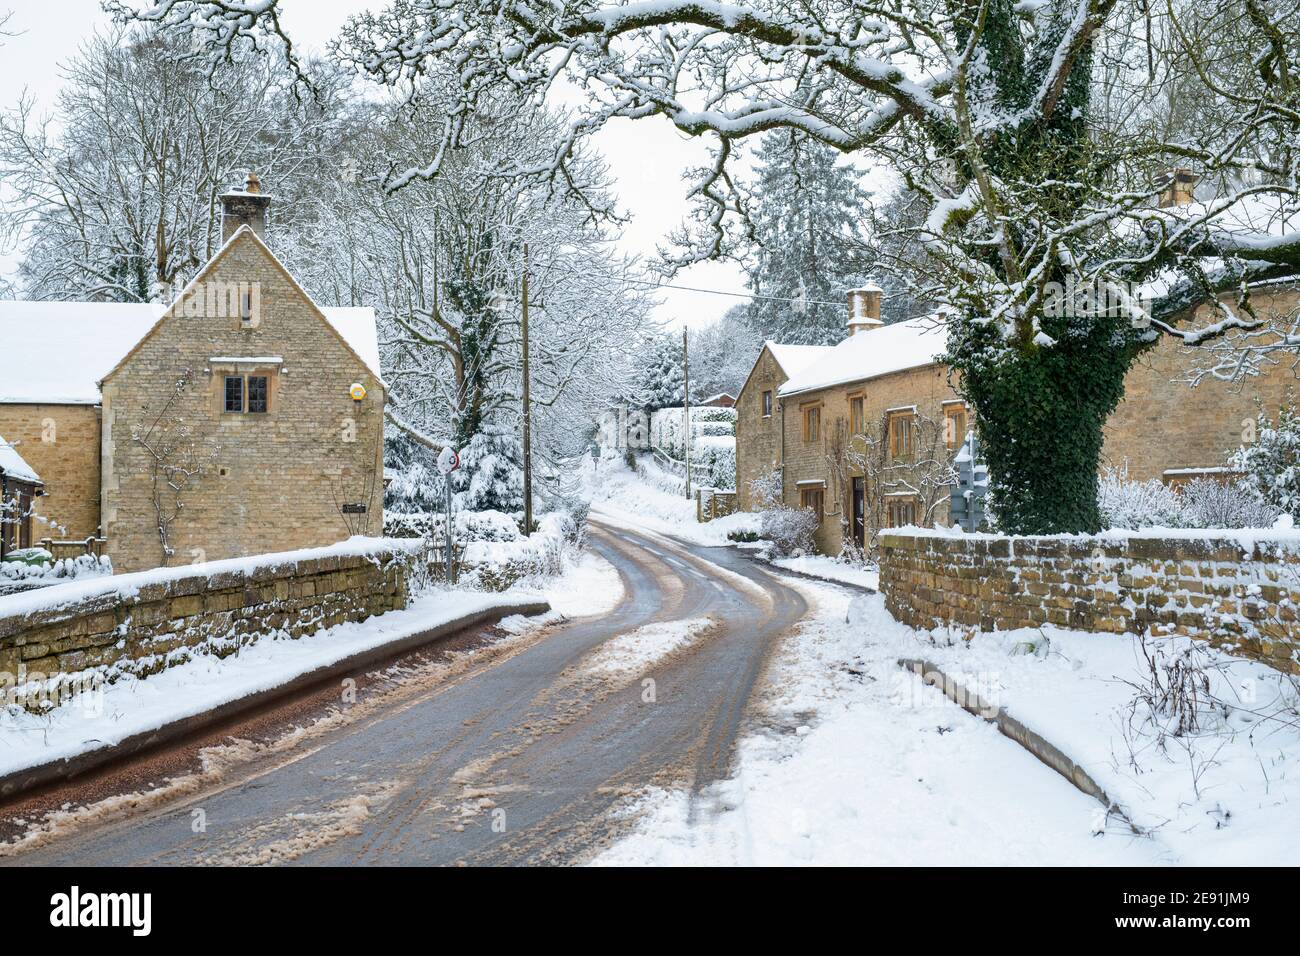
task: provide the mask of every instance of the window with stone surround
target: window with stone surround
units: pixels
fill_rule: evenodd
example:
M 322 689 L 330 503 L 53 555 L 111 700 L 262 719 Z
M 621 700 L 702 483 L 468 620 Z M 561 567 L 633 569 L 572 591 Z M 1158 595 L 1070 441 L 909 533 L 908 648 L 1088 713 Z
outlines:
M 888 427 L 891 458 L 897 461 L 911 461 L 914 455 L 914 426 L 916 414 L 914 409 L 910 409 L 892 411 L 888 413 Z
M 773 405 L 773 394 L 771 390 L 766 390 L 762 392 L 762 416 L 765 418 L 771 417 Z
M 968 429 L 968 417 L 965 405 L 961 403 L 946 403 L 944 407 L 944 434 L 945 444 L 948 449 L 959 449 L 964 442 Z
M 864 396 L 860 395 L 849 396 L 850 424 L 850 435 L 861 435 L 865 433 Z
M 913 497 L 891 497 L 887 503 L 887 522 L 889 527 L 899 527 L 917 524 L 917 500 Z
M 820 404 L 805 406 L 802 410 L 802 437 L 804 442 L 816 442 L 820 440 L 821 408 Z
M 800 507 L 812 510 L 820 523 L 824 513 L 824 488 L 820 486 L 808 487 L 800 489 Z
M 269 378 L 265 376 L 250 375 L 247 379 L 247 392 L 248 398 L 247 409 L 248 413 L 264 413 L 268 411 L 269 391 Z
M 244 405 L 244 380 L 242 376 L 226 376 L 224 380 L 224 410 L 229 413 L 239 413 L 243 411 Z

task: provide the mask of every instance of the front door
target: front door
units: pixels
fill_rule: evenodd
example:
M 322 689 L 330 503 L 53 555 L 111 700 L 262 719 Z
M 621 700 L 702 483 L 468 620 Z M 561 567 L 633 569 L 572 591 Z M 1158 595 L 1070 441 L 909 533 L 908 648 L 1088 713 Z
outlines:
M 852 506 L 853 524 L 852 531 L 854 540 L 860 548 L 865 548 L 865 478 L 856 476 L 852 481 Z

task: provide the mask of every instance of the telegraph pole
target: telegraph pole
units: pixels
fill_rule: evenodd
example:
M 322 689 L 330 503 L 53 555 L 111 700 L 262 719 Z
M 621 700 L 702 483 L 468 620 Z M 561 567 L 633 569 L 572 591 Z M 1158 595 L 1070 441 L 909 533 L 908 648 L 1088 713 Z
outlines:
M 529 246 L 525 243 L 523 247 L 524 267 L 522 281 L 522 394 L 523 412 L 522 429 L 524 497 L 524 535 L 531 535 L 533 515 L 532 498 L 531 410 L 530 395 L 529 318 Z
M 689 355 L 688 330 L 684 325 L 683 330 L 683 336 L 684 412 L 684 438 L 686 473 L 686 499 L 691 499 L 691 434 L 689 388 Z

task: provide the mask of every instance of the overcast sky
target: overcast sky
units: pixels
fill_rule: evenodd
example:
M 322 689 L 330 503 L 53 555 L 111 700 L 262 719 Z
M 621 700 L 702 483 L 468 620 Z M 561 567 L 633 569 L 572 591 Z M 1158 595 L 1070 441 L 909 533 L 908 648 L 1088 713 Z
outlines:
M 681 170 L 705 162 L 706 144 L 681 135 L 666 120 L 624 121 L 606 131 L 596 142 L 611 164 L 620 203 L 631 218 L 621 246 L 626 253 L 649 256 L 682 219 L 687 208 Z M 60 65 L 75 55 L 81 40 L 109 21 L 97 0 L 0 0 L 0 10 L 14 10 L 7 29 L 21 33 L 5 40 L 0 55 L 0 107 L 12 107 L 25 87 L 46 107 L 51 105 L 61 83 Z M 284 0 L 283 22 L 296 45 L 321 51 L 350 14 L 372 7 L 383 8 L 381 0 Z M 664 289 L 657 318 L 675 325 L 684 320 L 694 327 L 712 321 L 743 298 Z M 732 264 L 704 263 L 681 273 L 674 284 L 744 293 L 743 273 Z M 13 254 L 0 255 L 0 266 L 7 274 L 13 266 Z

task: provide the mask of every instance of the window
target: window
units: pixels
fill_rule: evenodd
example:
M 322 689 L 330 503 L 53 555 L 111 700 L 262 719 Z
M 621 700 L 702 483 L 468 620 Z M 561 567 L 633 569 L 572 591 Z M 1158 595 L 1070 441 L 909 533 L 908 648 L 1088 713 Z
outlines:
M 899 527 L 907 525 L 915 525 L 917 521 L 917 504 L 915 499 L 910 497 L 891 498 L 887 504 L 888 527 Z
M 248 403 L 247 408 L 248 413 L 266 413 L 268 406 L 268 376 L 249 376 L 247 380 Z
M 816 442 L 820 440 L 820 405 L 814 405 L 803 408 L 803 441 L 808 442 Z
M 800 507 L 812 509 L 820 523 L 824 513 L 824 488 L 820 487 L 804 488 L 800 490 Z
M 909 461 L 913 458 L 914 444 L 914 431 L 913 426 L 914 414 L 911 410 L 889 413 L 889 429 L 890 451 L 892 459 L 903 461 Z
M 849 401 L 850 417 L 850 429 L 852 435 L 859 435 L 864 434 L 865 430 L 864 409 L 864 399 L 861 395 L 850 397 Z
M 771 417 L 773 404 L 773 394 L 771 390 L 762 391 L 762 413 L 763 417 Z
M 968 429 L 968 418 L 965 406 L 960 404 L 951 404 L 944 407 L 944 437 L 947 448 L 956 450 L 961 447 L 964 442 Z
M 224 397 L 224 411 L 238 413 L 243 411 L 244 405 L 243 400 L 244 396 L 243 391 L 244 379 L 240 376 L 226 376 L 225 380 Z

